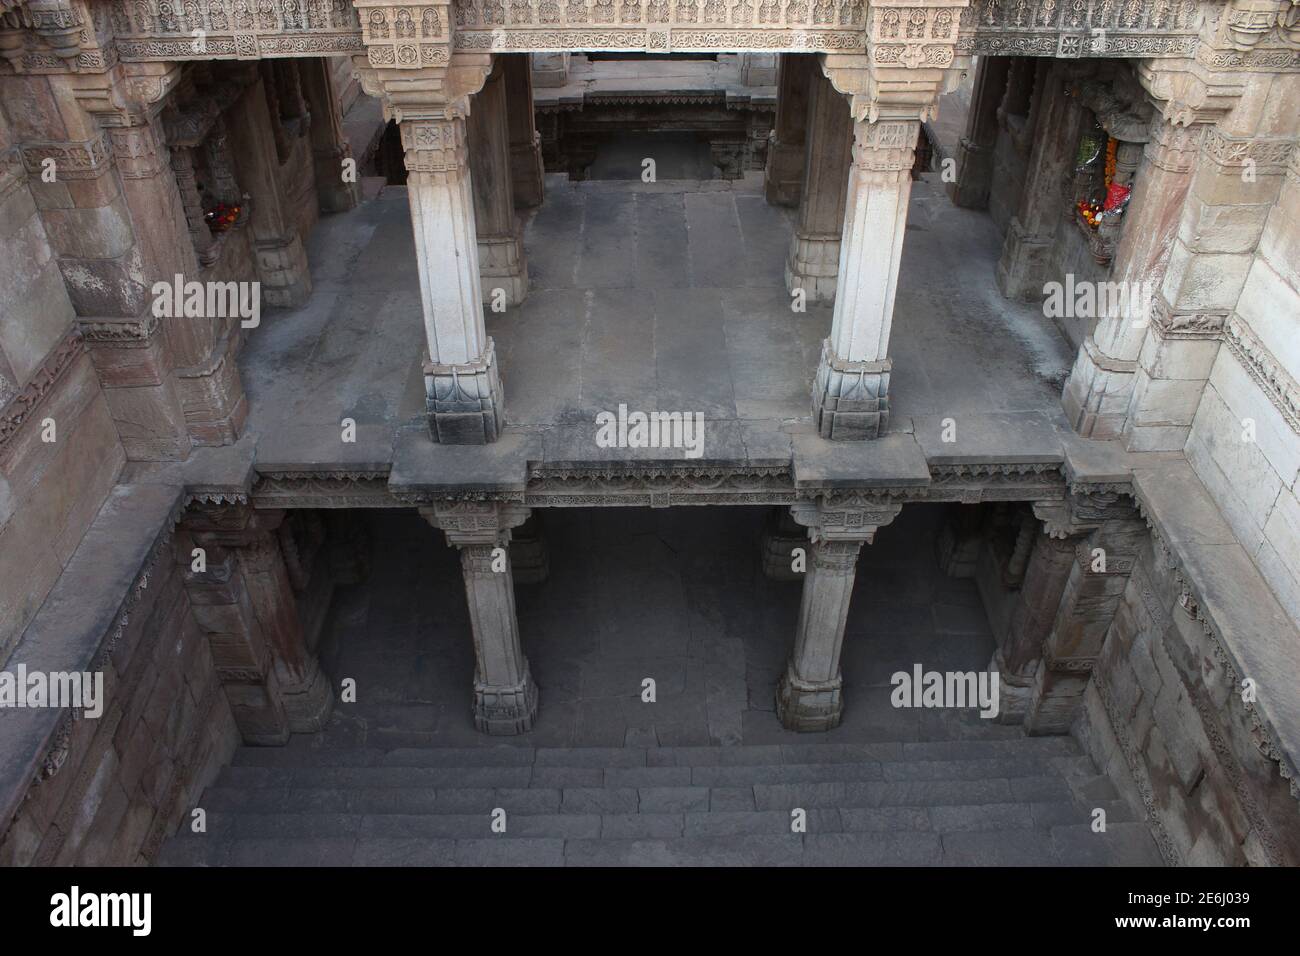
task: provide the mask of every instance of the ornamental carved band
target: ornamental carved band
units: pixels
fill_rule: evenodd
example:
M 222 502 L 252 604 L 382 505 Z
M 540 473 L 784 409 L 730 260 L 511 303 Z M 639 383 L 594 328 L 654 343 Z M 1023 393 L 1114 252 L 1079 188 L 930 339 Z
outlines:
M 402 122 L 399 127 L 405 154 L 405 165 L 408 172 L 447 174 L 461 174 L 467 168 L 468 154 L 464 120 L 457 116 L 443 120 L 410 120 Z

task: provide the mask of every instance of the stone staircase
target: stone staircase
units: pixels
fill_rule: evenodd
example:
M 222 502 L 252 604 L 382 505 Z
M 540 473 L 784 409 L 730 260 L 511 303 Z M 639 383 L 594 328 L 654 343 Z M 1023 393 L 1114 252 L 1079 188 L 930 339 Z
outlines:
M 206 833 L 194 834 L 188 823 L 165 845 L 159 861 L 162 865 L 604 865 L 1160 865 L 1160 858 L 1150 834 L 1070 737 L 837 744 L 822 743 L 699 747 L 539 748 L 511 744 L 462 748 L 243 748 L 198 804 L 206 811 Z M 1095 806 L 1107 810 L 1107 831 L 1095 834 L 1089 826 Z M 792 833 L 792 809 L 806 810 L 806 833 Z M 493 833 L 493 810 L 505 810 L 505 833 Z

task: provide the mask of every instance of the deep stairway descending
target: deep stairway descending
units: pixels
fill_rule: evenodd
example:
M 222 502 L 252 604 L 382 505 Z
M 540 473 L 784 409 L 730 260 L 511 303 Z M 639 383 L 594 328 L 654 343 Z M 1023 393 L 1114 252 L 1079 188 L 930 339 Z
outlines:
M 815 865 L 1160 865 L 1160 856 L 1148 831 L 1069 736 L 837 744 L 824 743 L 696 747 L 538 748 L 513 744 L 464 748 L 243 748 L 198 804 L 206 811 L 206 833 L 194 834 L 188 823 L 164 846 L 161 865 Z M 1094 807 L 1106 809 L 1107 831 L 1095 834 L 1090 825 Z M 792 833 L 792 809 L 806 810 L 806 833 Z M 495 808 L 505 810 L 505 833 L 492 832 Z

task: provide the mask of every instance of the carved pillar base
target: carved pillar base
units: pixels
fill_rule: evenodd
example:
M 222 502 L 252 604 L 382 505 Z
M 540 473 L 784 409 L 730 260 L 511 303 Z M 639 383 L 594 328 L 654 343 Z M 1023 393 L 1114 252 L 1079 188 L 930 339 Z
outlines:
M 1029 700 L 1024 719 L 1025 732 L 1031 736 L 1048 735 L 1060 735 L 1068 732 L 1082 704 L 1083 697 L 1090 675 L 1090 670 L 1070 671 L 1053 669 L 1047 666 L 1040 666 L 1033 679 Z
M 526 657 L 523 661 L 523 680 L 516 684 L 506 686 L 486 683 L 476 672 L 474 687 L 474 721 L 477 731 L 496 736 L 516 735 L 530 731 L 536 719 L 538 707 L 538 690 L 532 679 Z
M 276 307 L 292 308 L 304 304 L 311 295 L 312 285 L 308 261 L 299 236 L 295 233 L 285 236 L 255 240 L 254 249 L 257 268 L 264 303 Z
M 768 579 L 782 581 L 802 580 L 803 574 L 793 569 L 794 558 L 793 553 L 796 548 L 802 548 L 806 556 L 810 545 L 806 530 L 792 519 L 787 508 L 773 508 L 764 527 L 761 542 L 761 555 L 762 571 Z
M 515 606 L 513 572 L 506 550 L 511 543 L 511 529 L 524 523 L 530 515 L 528 509 L 491 502 L 442 502 L 420 510 L 425 519 L 446 533 L 448 541 L 459 549 L 475 652 L 475 670 L 472 713 L 477 730 L 494 735 L 513 735 L 529 731 L 535 722 L 539 696 L 521 645 Z
M 1042 300 L 1044 284 L 1047 280 L 1051 245 L 1051 237 L 1030 233 L 1023 227 L 1018 219 L 1013 219 L 1008 228 L 1001 256 L 996 269 L 995 276 L 999 291 L 1008 298 L 1018 301 L 1036 302 Z
M 1062 404 L 1067 418 L 1077 433 L 1088 438 L 1103 440 L 1121 437 L 1127 421 L 1137 363 L 1108 358 L 1101 353 L 1090 335 L 1080 348 L 1062 395 Z
M 957 160 L 958 178 L 947 186 L 953 204 L 963 208 L 982 209 L 987 208 L 993 173 L 993 145 L 980 146 L 963 137 L 959 144 Z
M 996 722 L 1004 724 L 1016 725 L 1024 723 L 1033 698 L 1036 675 L 1035 664 L 1027 674 L 1017 674 L 1008 668 L 1000 650 L 995 652 L 989 667 L 990 672 L 997 672 L 999 676 L 999 708 Z
M 280 695 L 290 730 L 294 733 L 312 733 L 320 731 L 326 727 L 334 705 L 334 692 L 329 680 L 313 657 L 309 678 L 305 682 L 289 687 L 281 686 Z
M 236 336 L 228 333 L 218 341 L 208 361 L 201 366 L 176 369 L 178 388 L 184 406 L 188 430 L 194 446 L 219 446 L 233 444 L 239 439 L 248 415 L 248 404 L 234 355 Z
M 488 338 L 485 353 L 476 361 L 462 365 L 426 364 L 424 370 L 429 433 L 433 441 L 446 444 L 483 444 L 497 440 L 504 425 L 503 395 L 498 373 L 493 340 Z
M 481 294 L 489 309 L 496 304 L 500 294 L 506 307 L 514 307 L 522 303 L 527 293 L 528 277 L 524 249 L 521 237 L 517 235 L 504 236 L 479 237 L 477 242 L 479 259 Z
M 820 435 L 831 440 L 856 441 L 876 439 L 883 432 L 888 420 L 888 394 L 891 360 L 867 362 L 845 362 L 834 356 L 828 339 L 824 344 L 813 387 L 813 406 L 814 422 Z
M 781 681 L 777 693 L 777 715 L 786 729 L 801 732 L 816 732 L 832 730 L 841 723 L 843 709 L 842 680 L 839 676 L 827 681 L 805 681 L 796 676 L 792 659 Z
M 804 290 L 808 301 L 816 303 L 832 303 L 836 293 L 841 244 L 841 235 L 818 235 L 801 233 L 797 229 L 792 238 L 790 252 L 786 262 L 785 277 L 787 288 L 790 292 L 800 289 Z

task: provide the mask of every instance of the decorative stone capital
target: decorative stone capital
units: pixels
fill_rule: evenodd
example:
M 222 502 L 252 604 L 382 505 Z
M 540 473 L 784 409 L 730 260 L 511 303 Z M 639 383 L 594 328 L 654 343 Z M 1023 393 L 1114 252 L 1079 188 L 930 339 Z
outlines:
M 420 508 L 420 513 L 431 525 L 445 532 L 449 542 L 460 548 L 503 547 L 509 544 L 512 529 L 522 525 L 531 514 L 531 509 L 513 503 L 494 501 L 467 501 L 445 500 Z
M 430 177 L 438 181 L 450 182 L 464 176 L 468 168 L 468 152 L 465 122 L 460 115 L 450 115 L 441 119 L 414 119 L 400 124 L 399 128 L 404 149 L 405 167 L 409 173 Z
M 400 123 L 414 119 L 447 119 L 453 117 L 465 118 L 470 108 L 470 96 L 481 90 L 492 69 L 494 57 L 489 53 L 457 53 L 437 64 L 422 64 L 406 67 L 392 63 L 376 62 L 375 48 L 371 46 L 367 55 L 353 55 L 353 62 L 356 76 L 365 92 L 382 100 L 386 116 Z M 390 14 L 394 12 L 385 7 L 372 9 L 369 13 L 362 12 L 362 20 L 379 13 Z M 380 43 L 381 47 L 394 47 Z
M 807 528 L 810 541 L 820 546 L 835 543 L 850 545 L 854 559 L 861 544 L 873 542 L 877 529 L 891 523 L 901 511 L 903 504 L 883 497 L 878 498 L 854 493 L 846 495 L 828 495 L 817 501 L 797 502 L 790 507 L 791 516 L 796 523 Z M 848 554 L 849 548 L 833 548 L 827 550 L 827 560 L 833 562 Z
M 955 52 L 957 11 L 966 4 L 961 2 L 951 6 L 881 8 L 873 4 L 869 12 L 873 41 L 870 54 L 828 53 L 821 56 L 821 68 L 836 90 L 848 97 L 851 114 L 855 121 L 903 120 L 926 121 L 936 117 L 938 96 L 955 87 L 969 63 L 969 57 L 957 57 Z M 904 42 L 889 42 L 896 37 L 902 37 Z M 946 34 L 942 37 L 930 35 L 936 31 Z

